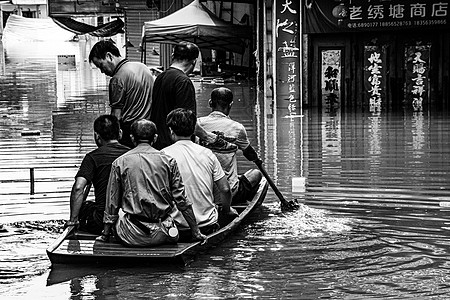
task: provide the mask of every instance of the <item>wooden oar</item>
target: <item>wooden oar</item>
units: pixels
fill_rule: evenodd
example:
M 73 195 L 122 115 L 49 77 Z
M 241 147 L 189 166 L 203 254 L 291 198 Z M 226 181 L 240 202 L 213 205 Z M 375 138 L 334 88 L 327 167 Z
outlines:
M 281 203 L 281 208 L 284 210 L 295 210 L 299 208 L 300 207 L 297 200 L 293 200 L 289 201 L 286 200 L 278 189 L 275 184 L 269 176 L 268 174 L 262 165 L 262 161 L 258 159 L 258 160 L 253 161 L 266 179 L 273 190 L 279 199 Z

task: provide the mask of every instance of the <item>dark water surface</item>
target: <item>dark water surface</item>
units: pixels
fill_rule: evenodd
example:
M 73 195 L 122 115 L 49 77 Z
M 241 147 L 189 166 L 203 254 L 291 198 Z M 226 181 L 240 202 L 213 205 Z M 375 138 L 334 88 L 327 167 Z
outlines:
M 48 46 L 37 43 L 16 47 L 7 45 L 0 57 L 0 220 L 8 231 L 0 234 L 0 295 L 2 299 L 264 299 L 446 299 L 450 293 L 450 133 L 449 112 L 386 112 L 376 115 L 357 111 L 328 113 L 312 109 L 304 110 L 302 118 L 284 118 L 285 110 L 280 108 L 273 112 L 268 104 L 256 102 L 255 91 L 248 83 L 226 83 L 236 93 L 232 117 L 245 124 L 268 172 L 287 199 L 298 198 L 302 205 L 298 211 L 287 213 L 280 212 L 278 199 L 270 189 L 263 207 L 234 236 L 219 247 L 201 255 L 185 268 L 168 266 L 140 267 L 57 267 L 52 269 L 44 250 L 60 231 L 61 220 L 68 217 L 68 197 L 77 166 L 86 152 L 95 147 L 92 135 L 92 122 L 98 115 L 110 111 L 107 102 L 107 78 L 85 62 L 90 43 L 82 42 Z M 200 116 L 209 113 L 207 103 L 211 89 L 218 86 L 210 80 L 195 79 Z M 76 54 L 76 70 L 68 71 L 57 70 L 56 54 Z M 29 166 L 35 167 L 35 194 L 30 197 Z M 253 167 L 251 163 L 241 160 L 241 171 Z M 38 130 L 40 135 L 26 135 L 31 130 Z M 305 192 L 301 182 L 306 178 Z

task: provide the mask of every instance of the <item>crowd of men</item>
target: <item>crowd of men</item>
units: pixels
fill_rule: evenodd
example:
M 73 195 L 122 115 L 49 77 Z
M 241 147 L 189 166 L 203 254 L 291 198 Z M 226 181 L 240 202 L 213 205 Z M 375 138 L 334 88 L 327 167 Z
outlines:
M 161 244 L 195 240 L 206 241 L 207 236 L 238 215 L 231 204 L 244 203 L 255 194 L 262 176 L 258 170 L 252 169 L 238 176 L 236 154 L 240 149 L 248 160 L 259 161 L 258 155 L 250 144 L 244 126 L 228 117 L 234 100 L 232 92 L 224 86 L 213 90 L 209 102 L 212 112 L 207 116 L 197 119 L 195 89 L 188 75 L 193 71 L 200 50 L 194 43 L 183 42 L 174 46 L 171 66 L 155 78 L 147 66 L 138 62 L 131 62 L 121 57 L 119 50 L 111 40 L 105 40 L 94 44 L 88 59 L 102 72 L 111 77 L 109 85 L 109 100 L 112 114 L 99 116 L 94 123 L 94 138 L 98 148 L 86 154 L 75 177 L 70 199 L 70 217 L 65 226 L 76 226 L 81 230 L 100 235 L 96 240 L 108 242 L 112 234 L 117 241 L 129 246 L 153 246 Z M 92 184 L 94 188 L 94 201 L 86 199 Z

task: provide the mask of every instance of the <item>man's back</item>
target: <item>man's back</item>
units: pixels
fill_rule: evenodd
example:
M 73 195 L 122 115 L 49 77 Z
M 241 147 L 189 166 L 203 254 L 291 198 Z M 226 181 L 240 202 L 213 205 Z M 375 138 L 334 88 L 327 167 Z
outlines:
M 117 67 L 117 71 L 111 79 L 110 84 L 110 104 L 112 108 L 117 108 L 121 109 L 121 114 L 122 122 L 131 122 L 140 119 L 149 119 L 152 101 L 153 77 L 148 67 L 141 63 L 137 62 L 130 62 L 125 60 Z
M 110 181 L 111 189 L 118 189 L 122 191 L 122 195 L 112 194 L 110 198 L 110 205 L 117 207 L 121 207 L 125 213 L 148 219 L 152 222 L 156 222 L 160 219 L 165 219 L 168 215 L 174 205 L 171 194 L 176 192 L 170 179 L 175 180 L 173 170 L 175 163 L 172 158 L 152 148 L 147 144 L 140 144 L 122 156 L 113 163 Z M 180 188 L 177 184 L 176 188 Z
M 150 120 L 154 122 L 158 129 L 158 139 L 153 147 L 160 149 L 172 144 L 170 137 L 169 131 L 166 125 L 166 117 L 169 112 L 176 108 L 185 108 L 196 112 L 196 103 L 194 86 L 188 76 L 182 71 L 176 68 L 171 67 L 162 73 L 156 78 L 153 90 L 151 115 Z
M 92 183 L 94 187 L 95 201 L 99 211 L 103 211 L 105 207 L 106 197 L 106 191 L 112 163 L 116 159 L 128 151 L 129 148 L 118 143 L 109 143 L 94 150 L 88 153 L 83 160 L 77 173 L 76 177 L 80 176 L 86 178 L 87 181 Z
M 221 131 L 225 136 L 232 137 L 236 139 L 233 143 L 237 145 L 239 149 L 243 150 L 250 145 L 245 127 L 240 123 L 229 118 L 228 116 L 221 112 L 213 111 L 207 116 L 198 118 L 198 122 L 205 130 L 213 132 L 214 131 Z M 218 159 L 226 175 L 232 189 L 235 187 L 238 181 L 236 152 L 226 153 L 214 152 Z
M 187 197 L 193 202 L 193 209 L 199 225 L 201 227 L 213 224 L 217 221 L 218 214 L 214 204 L 214 197 L 213 190 L 214 182 L 222 178 L 224 174 L 219 162 L 212 152 L 208 149 L 194 143 L 188 140 L 180 140 L 174 144 L 163 149 L 163 152 L 175 158 L 177 162 L 185 187 Z M 182 217 L 179 211 L 172 215 L 178 224 L 186 227 L 187 223 Z

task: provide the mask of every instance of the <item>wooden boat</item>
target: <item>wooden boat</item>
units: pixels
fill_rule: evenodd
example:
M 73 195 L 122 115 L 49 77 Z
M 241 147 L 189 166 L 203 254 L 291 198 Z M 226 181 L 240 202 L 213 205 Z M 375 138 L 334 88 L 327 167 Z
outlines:
M 165 263 L 169 262 L 180 263 L 185 263 L 190 260 L 197 254 L 218 244 L 231 234 L 257 207 L 261 205 L 265 198 L 268 188 L 267 180 L 263 178 L 260 184 L 257 192 L 253 199 L 245 206 L 232 206 L 238 211 L 239 216 L 219 230 L 208 236 L 207 243 L 203 244 L 199 242 L 181 243 L 153 247 L 137 248 L 127 247 L 119 243 L 114 241 L 107 243 L 96 241 L 96 235 L 74 230 L 73 226 L 66 228 L 59 238 L 54 241 L 47 249 L 47 254 L 52 264 L 73 264 L 102 263 L 113 262 L 114 264 L 121 263 L 137 263 L 141 264 L 150 263 Z

